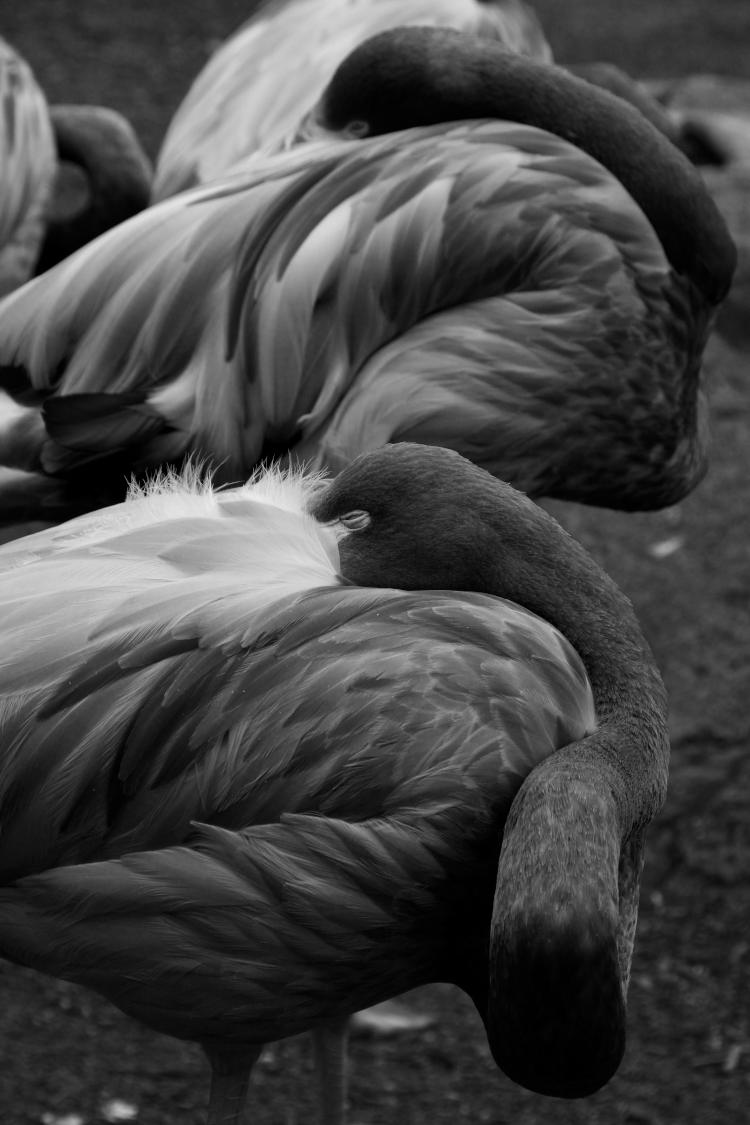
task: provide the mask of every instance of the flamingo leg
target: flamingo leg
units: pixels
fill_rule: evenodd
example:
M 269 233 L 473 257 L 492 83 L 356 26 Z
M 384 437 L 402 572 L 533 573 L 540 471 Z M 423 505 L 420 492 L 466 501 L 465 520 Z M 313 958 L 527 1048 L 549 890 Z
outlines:
M 347 1076 L 347 1051 L 349 1027 L 349 1020 L 345 1019 L 328 1021 L 318 1026 L 312 1033 L 316 1075 L 318 1080 L 320 1125 L 346 1125 Z
M 251 1071 L 260 1054 L 261 1048 L 250 1049 L 246 1048 L 209 1046 L 203 1043 L 203 1048 L 211 1067 L 211 1082 L 207 1118 L 207 1125 L 243 1125 L 245 1121 L 245 1110 Z

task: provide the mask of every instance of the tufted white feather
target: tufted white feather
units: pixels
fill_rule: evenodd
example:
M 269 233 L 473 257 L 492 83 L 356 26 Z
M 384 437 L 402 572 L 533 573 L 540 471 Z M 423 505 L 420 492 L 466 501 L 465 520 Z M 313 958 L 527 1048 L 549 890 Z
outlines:
M 181 473 L 162 472 L 141 485 L 132 484 L 126 501 L 0 547 L 0 605 L 10 605 L 26 594 L 24 565 L 35 560 L 45 560 L 44 589 L 49 596 L 70 588 L 71 568 L 82 575 L 93 567 L 100 571 L 99 582 L 109 587 L 129 581 L 136 585 L 154 584 L 169 569 L 189 567 L 188 559 L 200 544 L 213 578 L 232 576 L 249 592 L 251 587 L 270 599 L 316 586 L 340 583 L 336 529 L 323 527 L 306 514 L 308 504 L 327 478 L 324 473 L 274 467 L 257 471 L 244 486 L 232 489 L 215 489 L 198 463 L 189 464 Z M 39 570 L 29 579 L 38 591 Z M 158 552 L 148 559 L 146 552 L 158 543 Z

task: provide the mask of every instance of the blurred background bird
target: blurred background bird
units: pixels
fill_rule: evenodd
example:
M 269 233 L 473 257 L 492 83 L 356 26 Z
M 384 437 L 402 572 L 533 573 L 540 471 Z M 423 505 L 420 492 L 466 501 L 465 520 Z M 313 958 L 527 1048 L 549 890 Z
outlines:
M 156 162 L 153 197 L 157 201 L 185 189 L 217 179 L 242 160 L 259 151 L 271 151 L 290 142 L 302 117 L 318 100 L 338 65 L 357 45 L 378 32 L 399 26 L 444 26 L 494 39 L 514 51 L 542 61 L 551 61 L 551 52 L 534 11 L 519 0 L 366 0 L 273 0 L 260 6 L 250 19 L 219 47 L 196 78 L 169 125 Z
M 0 549 L 0 721 L 1 727 L 0 952 L 7 958 L 94 988 L 150 1027 L 202 1043 L 213 1068 L 209 1123 L 240 1122 L 251 1068 L 263 1043 L 310 1029 L 331 1030 L 355 1008 L 437 979 L 457 983 L 476 1003 L 497 1062 L 513 1079 L 550 1096 L 585 1097 L 611 1078 L 621 1059 L 645 827 L 665 798 L 668 750 L 665 690 L 628 601 L 579 545 L 531 501 L 449 450 L 398 443 L 362 457 L 332 481 L 273 472 L 234 492 L 216 492 L 189 479 L 165 481 L 115 506 Z M 324 1121 L 344 1120 L 342 1083 L 323 1097 Z
M 196 454 L 209 458 L 222 482 L 239 482 L 260 460 L 281 455 L 337 470 L 366 449 L 401 439 L 448 445 L 534 496 L 552 496 L 631 510 L 674 503 L 695 485 L 705 468 L 705 425 L 699 366 L 715 309 L 729 289 L 735 249 L 697 171 L 634 107 L 560 69 L 512 54 L 493 42 L 444 29 L 404 28 L 371 39 L 341 65 L 306 127 L 322 139 L 253 163 L 225 180 L 166 201 L 104 236 L 0 305 L 0 454 L 3 509 L 7 519 L 54 519 L 121 498 L 125 477 Z M 353 120 L 362 139 L 350 141 Z
M 49 105 L 30 68 L 12 46 L 0 38 L 0 97 L 4 109 L 0 119 L 0 296 L 16 288 L 35 273 L 42 272 L 90 240 L 148 205 L 152 168 L 129 124 L 120 114 L 100 106 Z

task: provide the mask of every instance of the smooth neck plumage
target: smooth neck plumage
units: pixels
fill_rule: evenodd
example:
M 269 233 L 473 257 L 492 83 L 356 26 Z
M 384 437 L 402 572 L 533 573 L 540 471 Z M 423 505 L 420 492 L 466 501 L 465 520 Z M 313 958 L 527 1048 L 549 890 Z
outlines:
M 664 687 L 629 601 L 583 549 L 553 519 L 518 492 L 449 451 L 396 444 L 360 457 L 334 481 L 312 512 L 318 519 L 333 520 L 350 511 L 371 513 L 370 527 L 340 539 L 342 575 L 357 584 L 406 588 L 476 590 L 510 599 L 555 625 L 576 648 L 587 669 L 595 701 L 597 729 L 582 740 L 559 751 L 531 772 L 515 799 L 505 828 L 498 872 L 490 942 L 488 1001 L 483 1012 L 494 1057 L 510 1077 L 536 1091 L 557 1096 L 584 1096 L 597 1090 L 615 1072 L 624 1050 L 626 989 L 632 946 L 643 830 L 665 799 L 669 748 Z M 481 1009 L 486 997 L 474 995 Z
M 716 304 L 727 294 L 736 262 L 736 249 L 720 215 L 694 167 L 639 111 L 616 96 L 576 78 L 560 68 L 517 56 L 493 42 L 446 29 L 417 27 L 385 32 L 363 43 L 342 62 L 322 97 L 316 114 L 324 127 L 335 131 L 348 129 L 355 135 L 372 135 L 460 120 L 498 118 L 541 128 L 571 142 L 611 171 L 647 215 L 674 269 L 690 278 L 709 304 Z
M 616 1071 L 625 1048 L 625 1002 L 637 908 L 637 895 L 644 827 L 662 804 L 666 790 L 669 749 L 666 693 L 629 601 L 577 543 L 540 509 L 523 508 L 511 532 L 505 518 L 495 524 L 495 547 L 487 567 L 487 588 L 519 602 L 556 626 L 574 645 L 586 666 L 594 696 L 598 727 L 590 736 L 550 757 L 531 773 L 514 801 L 506 826 L 498 871 L 490 948 L 487 1030 L 494 1057 L 509 1077 L 539 1092 L 555 1096 L 585 1097 L 600 1088 Z
M 85 204 L 72 213 L 55 214 L 54 200 L 47 231 L 36 269 L 40 274 L 99 235 L 147 207 L 150 199 L 151 167 L 129 123 L 119 114 L 105 107 L 91 106 L 57 105 L 50 110 L 56 140 L 58 160 L 81 169 L 87 184 Z

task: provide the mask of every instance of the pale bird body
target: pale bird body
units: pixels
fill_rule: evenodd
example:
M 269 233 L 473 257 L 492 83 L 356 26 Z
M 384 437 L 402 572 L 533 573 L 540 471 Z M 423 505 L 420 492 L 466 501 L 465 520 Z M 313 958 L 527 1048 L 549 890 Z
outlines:
M 257 152 L 283 146 L 295 132 L 300 119 L 318 99 L 339 63 L 360 43 L 376 33 L 402 25 L 446 26 L 496 39 L 512 50 L 547 62 L 552 56 L 534 13 L 517 0 L 278 0 L 265 4 L 217 50 L 199 74 L 171 122 L 157 160 L 153 190 L 154 201 L 223 176 L 240 161 Z
M 249 1069 L 263 1042 L 338 1021 L 355 1009 L 433 980 L 453 981 L 474 998 L 499 1064 L 515 1079 L 545 1093 L 580 1097 L 606 1082 L 620 1061 L 644 828 L 664 798 L 667 750 L 664 690 L 626 599 L 554 521 L 525 498 L 449 451 L 397 444 L 360 459 L 330 484 L 272 478 L 229 494 L 177 487 L 21 540 L 0 550 L 3 657 L 0 673 L 2 814 L 0 952 L 8 958 L 93 987 L 151 1027 L 202 1042 L 215 1070 L 210 1121 L 238 1121 Z

